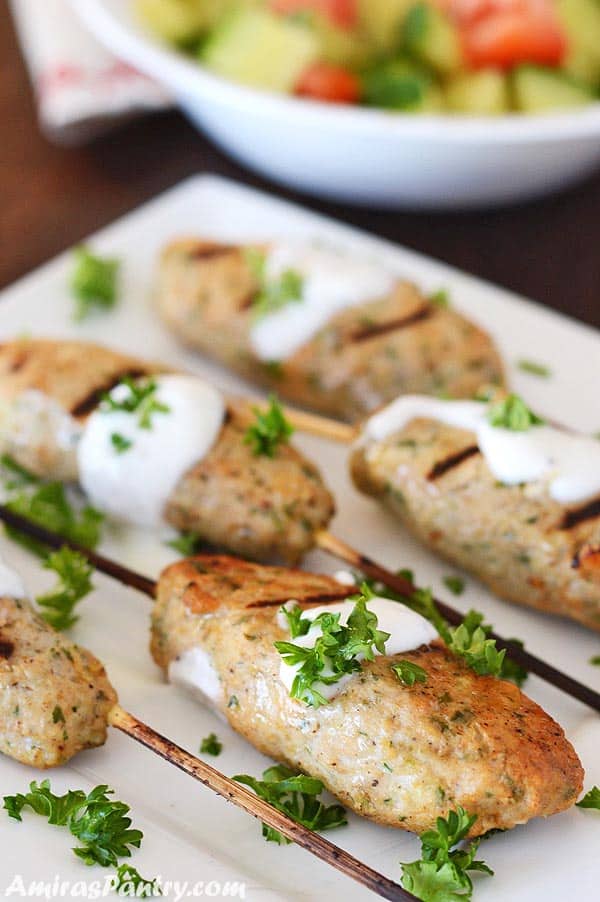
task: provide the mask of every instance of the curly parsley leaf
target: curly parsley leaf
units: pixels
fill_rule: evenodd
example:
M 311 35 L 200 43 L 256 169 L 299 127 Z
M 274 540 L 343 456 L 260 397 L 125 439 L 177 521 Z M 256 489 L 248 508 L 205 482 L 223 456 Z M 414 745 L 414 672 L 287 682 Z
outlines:
M 280 608 L 280 613 L 285 616 L 292 639 L 296 638 L 299 636 L 306 635 L 309 631 L 312 624 L 311 620 L 303 617 L 304 610 L 298 605 L 287 607 L 285 605 Z
M 44 482 L 26 471 L 9 458 L 3 457 L 2 466 L 10 475 L 4 478 L 4 488 L 8 495 L 5 505 L 8 509 L 40 526 L 58 534 L 71 541 L 87 548 L 95 548 L 101 538 L 101 528 L 105 517 L 89 504 L 79 509 L 70 500 L 64 484 L 59 482 Z M 44 545 L 15 529 L 7 527 L 6 532 L 15 541 L 42 557 L 46 557 L 48 551 Z
M 253 318 L 257 320 L 278 311 L 292 302 L 298 302 L 302 300 L 304 281 L 302 275 L 296 270 L 289 268 L 282 271 L 280 275 L 274 278 L 268 278 L 266 271 L 266 254 L 256 248 L 247 248 L 245 252 L 245 260 L 260 286 L 253 299 L 252 308 Z
M 317 684 L 332 685 L 340 681 L 343 676 L 361 669 L 360 660 L 373 660 L 376 649 L 381 654 L 385 654 L 385 643 L 391 634 L 377 629 L 378 621 L 376 615 L 367 609 L 367 602 L 373 594 L 368 585 L 364 583 L 361 587 L 362 594 L 348 599 L 356 603 L 344 626 L 340 623 L 341 613 L 323 612 L 310 622 L 309 628 L 319 632 L 312 647 L 298 645 L 285 641 L 274 642 L 286 665 L 299 666 L 292 685 L 290 696 L 304 701 L 308 706 L 317 707 L 326 703 L 326 699 L 316 687 Z M 307 635 L 305 622 L 293 607 L 287 616 L 290 626 L 304 630 L 299 635 Z
M 132 440 L 128 439 L 119 433 L 112 433 L 110 437 L 111 443 L 116 452 L 116 453 L 120 454 L 124 453 L 131 448 L 132 444 L 133 444 Z
M 436 822 L 436 829 L 427 831 L 420 836 L 422 847 L 420 860 L 409 863 L 403 863 L 402 885 L 424 902 L 467 902 L 471 899 L 473 886 L 469 871 L 479 871 L 493 876 L 493 872 L 483 861 L 474 859 L 481 840 L 475 840 L 465 846 L 464 844 L 469 831 L 476 820 L 476 815 L 470 817 L 463 808 L 458 806 L 456 810 L 449 812 L 447 819 L 439 817 Z
M 155 414 L 165 414 L 170 412 L 170 407 L 157 399 L 158 384 L 154 378 L 135 380 L 126 376 L 112 392 L 103 394 L 100 410 L 106 413 L 114 411 L 136 414 L 139 427 L 148 430 L 152 429 L 152 419 Z M 115 391 L 123 386 L 127 389 L 128 393 L 122 395 L 118 390 L 115 398 Z
M 74 267 L 71 275 L 70 284 L 71 290 L 76 300 L 76 307 L 75 318 L 82 321 L 91 311 L 95 307 L 107 309 L 114 307 L 117 299 L 117 282 L 120 263 L 117 259 L 100 257 L 91 253 L 88 248 L 81 246 L 74 249 Z
M 36 601 L 42 609 L 42 616 L 46 622 L 59 631 L 68 629 L 79 619 L 73 614 L 76 604 L 94 589 L 91 579 L 93 570 L 85 556 L 65 546 L 58 551 L 49 554 L 44 563 L 44 567 L 55 572 L 58 577 L 57 584 L 53 590 L 37 597 Z
M 489 423 L 494 427 L 517 431 L 527 431 L 534 426 L 543 425 L 545 421 L 530 410 L 522 399 L 514 394 L 510 394 L 508 397 L 492 404 L 487 414 Z
M 163 895 L 157 878 L 150 880 L 143 878 L 135 868 L 129 864 L 126 863 L 119 866 L 112 882 L 111 889 L 115 892 L 122 896 L 132 898 L 150 898 Z
M 467 614 L 461 625 L 450 631 L 451 639 L 448 646 L 451 651 L 464 658 L 469 667 L 480 675 L 488 675 L 501 676 L 506 651 L 496 649 L 496 640 L 488 638 L 488 631 L 483 628 L 483 615 L 476 611 L 472 610 Z
M 416 683 L 427 683 L 427 674 L 425 670 L 418 665 L 407 660 L 401 660 L 390 667 L 400 682 L 405 685 L 412 686 Z
M 177 551 L 184 557 L 189 557 L 198 552 L 202 546 L 202 539 L 199 533 L 192 531 L 187 532 L 183 531 L 180 535 L 166 543 L 168 547 L 170 547 Z
M 576 803 L 577 807 L 584 809 L 594 809 L 600 811 L 600 789 L 598 786 L 594 786 L 580 801 Z
M 221 752 L 223 747 L 215 733 L 211 732 L 208 736 L 203 739 L 200 746 L 200 752 L 203 754 L 207 754 L 217 757 Z
M 68 791 L 64 796 L 57 796 L 52 793 L 49 779 L 37 784 L 34 780 L 30 785 L 28 793 L 4 797 L 4 806 L 10 817 L 20 821 L 23 808 L 30 807 L 35 813 L 47 818 L 49 824 L 67 827 L 81 844 L 73 849 L 74 854 L 88 864 L 96 863 L 105 866 L 117 866 L 119 858 L 131 856 L 130 847 L 139 847 L 143 836 L 142 832 L 131 828 L 131 820 L 128 816 L 130 809 L 125 803 L 108 799 L 112 792 L 106 785 L 96 786 L 87 796 L 82 790 Z
M 320 780 L 300 774 L 296 774 L 288 768 L 280 765 L 267 769 L 260 780 L 248 775 L 235 775 L 233 779 L 251 788 L 258 796 L 295 821 L 315 831 L 320 832 L 347 824 L 344 808 L 338 804 L 327 806 L 317 798 L 325 788 Z M 263 823 L 262 834 L 265 840 L 288 845 L 291 841 L 274 829 Z
M 454 575 L 443 576 L 443 584 L 455 595 L 460 595 L 464 592 L 465 586 L 465 581 L 461 576 Z
M 262 456 L 273 457 L 279 445 L 287 443 L 295 429 L 286 418 L 282 408 L 275 396 L 271 395 L 269 399 L 269 407 L 265 412 L 254 406 L 255 422 L 248 427 L 244 437 L 244 443 L 252 446 L 254 456 Z

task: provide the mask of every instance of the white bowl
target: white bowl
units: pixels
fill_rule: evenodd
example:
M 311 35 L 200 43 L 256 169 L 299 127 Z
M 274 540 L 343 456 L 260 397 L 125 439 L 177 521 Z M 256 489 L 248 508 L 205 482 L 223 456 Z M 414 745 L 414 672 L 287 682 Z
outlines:
M 132 0 L 72 0 L 72 5 L 98 39 L 124 59 L 162 84 L 194 123 L 234 157 L 276 181 L 315 195 L 358 204 L 382 207 L 424 209 L 453 209 L 522 201 L 567 186 L 591 172 L 600 162 L 600 103 L 572 112 L 533 116 L 508 115 L 491 119 L 442 115 L 412 116 L 356 107 L 335 106 L 251 89 L 215 76 L 154 38 L 135 17 Z

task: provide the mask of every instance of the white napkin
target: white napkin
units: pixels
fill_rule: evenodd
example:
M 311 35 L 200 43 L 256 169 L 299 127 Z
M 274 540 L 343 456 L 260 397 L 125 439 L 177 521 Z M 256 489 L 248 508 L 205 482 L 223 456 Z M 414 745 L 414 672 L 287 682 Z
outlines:
M 69 6 L 68 0 L 9 0 L 21 45 L 37 98 L 40 124 L 50 138 L 65 143 L 80 142 L 111 126 L 115 121 L 148 111 L 168 107 L 169 101 L 163 91 L 148 78 L 111 55 L 81 25 Z

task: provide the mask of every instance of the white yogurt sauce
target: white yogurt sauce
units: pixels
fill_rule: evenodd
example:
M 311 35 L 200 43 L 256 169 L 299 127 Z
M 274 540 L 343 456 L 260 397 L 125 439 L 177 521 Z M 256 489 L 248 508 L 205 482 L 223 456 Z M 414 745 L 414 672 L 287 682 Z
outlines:
M 392 655 L 416 649 L 422 645 L 428 644 L 438 637 L 438 633 L 430 622 L 404 605 L 383 597 L 376 596 L 367 601 L 367 609 L 375 614 L 378 620 L 378 629 L 390 633 L 390 637 L 385 644 L 385 655 Z M 340 624 L 345 625 L 355 606 L 354 602 L 349 600 L 308 609 L 303 612 L 303 617 L 312 621 L 323 613 L 341 613 Z M 331 685 L 316 682 L 315 689 L 329 700 L 336 696 L 355 674 L 346 674 L 337 682 Z M 301 665 L 288 665 L 282 660 L 280 667 L 280 678 L 290 693 L 296 675 Z M 317 638 L 323 633 L 318 624 L 311 627 L 306 635 L 297 637 L 290 641 L 302 647 L 313 647 Z M 287 630 L 288 624 L 284 614 L 277 612 L 278 625 Z M 326 670 L 324 675 L 331 675 L 331 671 Z M 292 601 L 287 603 L 292 606 L 297 603 Z M 364 656 L 360 655 L 357 660 L 363 660 Z
M 547 482 L 550 496 L 561 504 L 584 502 L 600 493 L 600 442 L 595 438 L 562 430 L 546 425 L 538 425 L 521 432 L 492 426 L 487 419 L 488 405 L 479 402 L 457 401 L 442 401 L 423 396 L 405 396 L 397 399 L 366 422 L 359 443 L 371 440 L 380 441 L 401 430 L 416 418 L 431 419 L 473 432 L 480 450 L 495 478 L 508 486 L 542 480 Z
M 0 558 L 0 598 L 4 597 L 9 598 L 16 598 L 18 599 L 28 597 L 23 583 L 19 575 Z
M 222 698 L 222 689 L 219 677 L 208 654 L 202 648 L 192 648 L 169 663 L 168 676 L 169 681 L 191 692 L 210 708 L 218 705 Z
M 155 527 L 162 523 L 163 510 L 170 494 L 181 476 L 211 449 L 221 429 L 225 413 L 225 401 L 216 389 L 197 378 L 180 375 L 156 376 L 156 399 L 169 407 L 169 412 L 152 414 L 150 429 L 140 428 L 138 412 L 97 409 L 87 420 L 77 451 L 80 482 L 93 505 L 110 516 L 126 522 Z M 118 453 L 110 439 L 114 433 L 133 443 L 125 452 Z M 127 397 L 129 389 L 119 384 L 110 395 L 117 400 Z
M 259 319 L 252 327 L 250 337 L 252 348 L 261 360 L 270 361 L 284 360 L 293 354 L 308 341 L 337 313 L 343 309 L 383 297 L 390 292 L 397 280 L 392 274 L 379 265 L 359 260 L 331 249 L 309 244 L 282 242 L 271 246 L 265 260 L 265 279 L 267 283 L 277 280 L 285 270 L 291 269 L 299 273 L 303 280 L 301 300 L 288 302 L 284 307 Z

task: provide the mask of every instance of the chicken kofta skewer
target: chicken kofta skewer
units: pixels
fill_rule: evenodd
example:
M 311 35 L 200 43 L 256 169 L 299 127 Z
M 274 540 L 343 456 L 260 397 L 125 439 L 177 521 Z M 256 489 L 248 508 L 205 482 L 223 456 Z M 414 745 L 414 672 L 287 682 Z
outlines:
M 263 753 L 314 776 L 356 812 L 380 822 L 422 832 L 455 803 L 478 815 L 476 831 L 507 827 L 566 808 L 576 798 L 581 775 L 578 760 L 559 726 L 514 685 L 496 677 L 479 675 L 441 641 L 432 623 L 408 607 L 383 596 L 356 599 L 356 587 L 338 579 L 285 568 L 261 566 L 225 556 L 200 554 L 167 567 L 155 588 L 151 649 L 156 662 L 177 682 L 199 695 Z M 326 664 L 300 693 L 285 654 L 290 636 L 309 650 L 315 625 L 330 616 L 336 634 L 335 616 L 354 631 L 349 645 L 360 650 L 347 657 L 340 673 L 333 679 L 337 664 Z M 393 667 L 407 667 L 419 673 L 418 682 L 398 679 Z M 336 757 L 340 734 L 349 753 Z M 461 760 L 461 775 L 453 774 L 452 760 Z M 370 636 L 378 653 L 369 654 Z
M 284 241 L 258 246 L 243 246 L 196 239 L 172 241 L 161 254 L 158 282 L 158 309 L 164 321 L 183 342 L 220 361 L 249 380 L 274 389 L 282 397 L 320 413 L 353 422 L 403 393 L 420 393 L 465 398 L 473 397 L 482 385 L 504 386 L 504 374 L 500 356 L 489 336 L 457 311 L 421 294 L 416 287 L 399 279 L 379 265 L 314 244 Z
M 197 377 L 165 372 L 161 367 L 87 342 L 30 340 L 7 342 L 0 347 L 0 449 L 33 474 L 49 479 L 79 481 L 94 506 L 118 519 L 155 527 L 165 522 L 177 529 L 194 532 L 213 545 L 256 559 L 282 558 L 294 562 L 313 546 L 315 532 L 326 526 L 334 512 L 334 502 L 316 467 L 286 441 L 271 445 L 259 456 L 245 438 L 254 417 L 245 403 L 227 403 L 219 392 Z
M 511 396 L 492 403 L 439 401 L 423 397 L 401 398 L 368 420 L 351 455 L 350 468 L 354 482 L 361 491 L 383 501 L 426 546 L 478 577 L 501 597 L 512 602 L 571 618 L 600 632 L 600 443 L 594 438 L 551 426 L 527 408 L 521 398 Z
M 56 631 L 38 615 L 27 598 L 17 575 L 0 564 L 0 752 L 21 763 L 38 768 L 49 768 L 63 765 L 81 751 L 104 745 L 108 726 L 116 728 L 245 811 L 386 899 L 410 900 L 415 898 L 398 885 L 308 828 L 296 822 L 244 787 L 158 733 L 123 709 L 100 661 L 92 654 Z

